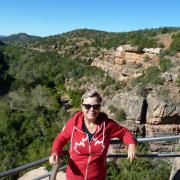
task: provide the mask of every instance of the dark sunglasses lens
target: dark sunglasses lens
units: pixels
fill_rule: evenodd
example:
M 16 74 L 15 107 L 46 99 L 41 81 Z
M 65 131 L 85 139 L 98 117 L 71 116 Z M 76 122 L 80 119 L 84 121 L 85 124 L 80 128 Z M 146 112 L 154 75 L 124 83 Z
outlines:
M 91 105 L 89 104 L 84 104 L 82 105 L 86 108 L 84 109 L 90 110 L 91 108 L 92 107 L 94 108 L 92 109 L 98 110 L 100 108 L 100 104 Z
M 101 107 L 100 106 L 98 103 L 97 105 L 93 105 L 93 109 L 97 110 Z
M 89 110 L 90 108 L 91 110 L 91 105 L 85 104 L 84 105 L 85 109 Z

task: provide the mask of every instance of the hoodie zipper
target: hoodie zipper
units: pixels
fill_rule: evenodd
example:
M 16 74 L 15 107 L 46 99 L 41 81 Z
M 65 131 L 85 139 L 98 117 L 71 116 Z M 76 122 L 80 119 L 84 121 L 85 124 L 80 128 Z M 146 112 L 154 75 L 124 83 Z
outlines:
M 89 155 L 87 165 L 86 167 L 85 180 L 87 180 L 88 172 L 88 168 L 90 163 L 91 157 L 91 149 L 90 144 L 93 138 L 101 129 L 100 127 L 96 133 L 95 133 L 90 141 L 88 141 L 89 147 Z M 88 134 L 84 132 L 77 128 L 75 129 L 77 129 L 81 132 L 87 135 L 88 137 Z
M 88 170 L 89 165 L 91 158 L 91 152 L 90 141 L 89 144 L 89 154 L 88 161 L 86 169 L 85 180 L 87 180 Z

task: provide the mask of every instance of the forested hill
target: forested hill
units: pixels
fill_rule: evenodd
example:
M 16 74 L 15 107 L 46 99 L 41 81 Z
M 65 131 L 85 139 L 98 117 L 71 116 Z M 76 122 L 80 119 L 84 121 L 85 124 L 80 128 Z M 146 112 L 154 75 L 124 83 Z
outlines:
M 21 43 L 37 40 L 41 38 L 41 37 L 29 35 L 25 33 L 17 33 L 19 34 L 14 34 L 7 36 L 0 36 L 0 41 L 3 41 L 5 43 Z
M 108 106 L 107 102 L 120 93 L 129 92 L 136 90 L 136 94 L 142 98 L 146 98 L 153 88 L 162 87 L 166 87 L 166 82 L 163 73 L 173 70 L 175 75 L 179 71 L 180 35 L 180 28 L 166 28 L 150 29 L 129 32 L 113 33 L 85 29 L 81 29 L 58 35 L 35 39 L 34 41 L 24 43 L 0 43 L 0 144 L 0 159 L 1 163 L 0 168 L 1 172 L 41 158 L 49 155 L 52 141 L 57 133 L 62 127 L 67 120 L 75 111 L 80 110 L 80 98 L 83 92 L 88 89 L 94 88 L 100 91 L 104 98 L 105 111 L 113 116 L 120 121 L 124 120 L 131 115 L 124 109 L 119 109 L 113 106 Z M 131 78 L 126 80 L 117 79 L 117 72 L 111 69 L 111 60 L 119 46 L 128 44 L 136 48 L 136 52 L 139 56 L 145 48 L 161 48 L 158 61 L 154 64 L 151 64 L 151 58 L 146 56 L 142 62 L 131 66 L 136 74 L 141 73 L 141 76 L 131 76 Z M 168 176 L 168 166 L 163 163 L 157 166 L 155 161 L 144 160 L 146 170 L 141 166 L 144 171 L 145 176 L 152 176 L 163 171 L 164 176 Z M 176 76 L 176 88 L 180 88 L 180 76 Z M 116 67 L 127 67 L 128 61 Z M 177 98 L 166 96 L 177 104 Z M 154 165 L 157 168 L 150 168 Z M 102 66 L 98 66 L 98 61 Z M 18 42 L 14 39 L 12 42 Z M 126 72 L 123 72 L 127 78 Z M 159 97 L 164 95 L 160 93 Z M 139 173 L 142 170 L 138 169 Z M 111 174 L 113 172 L 107 171 Z

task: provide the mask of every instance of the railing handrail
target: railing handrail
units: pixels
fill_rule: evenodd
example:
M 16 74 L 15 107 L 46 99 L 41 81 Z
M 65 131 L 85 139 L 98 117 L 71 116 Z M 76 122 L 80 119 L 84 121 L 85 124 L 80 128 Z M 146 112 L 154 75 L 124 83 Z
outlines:
M 43 178 L 50 177 L 50 180 L 55 180 L 56 175 L 59 171 L 66 170 L 64 169 L 68 166 L 66 165 L 67 166 L 63 166 L 59 168 L 60 165 L 56 164 L 55 164 L 51 166 L 53 167 L 52 168 L 51 172 L 49 172 L 43 175 L 32 179 L 33 180 L 41 180 Z M 180 153 L 159 153 L 161 154 L 155 153 L 157 154 L 137 154 L 137 157 L 146 158 L 167 158 L 180 157 Z M 114 154 L 110 155 L 107 155 L 107 158 L 126 158 L 127 156 L 127 154 Z
M 138 143 L 142 142 L 146 142 L 161 141 L 169 141 L 176 140 L 180 139 L 180 135 L 174 135 L 172 136 L 163 136 L 149 137 L 141 138 L 137 138 L 137 142 L 140 142 Z M 118 138 L 117 140 L 112 140 L 111 139 L 110 144 L 117 144 L 121 142 Z
M 12 169 L 9 170 L 5 172 L 0 173 L 0 178 L 3 177 L 9 176 L 17 173 L 23 170 L 29 169 L 30 168 L 41 164 L 48 161 L 49 157 L 44 157 L 46 158 L 43 158 L 39 160 L 31 162 L 19 167 Z
M 43 158 L 39 160 L 31 162 L 19 167 L 12 169 L 9 170 L 5 172 L 0 173 L 0 178 L 3 177 L 9 176 L 15 174 L 16 174 L 21 171 L 28 169 L 35 166 L 39 165 L 48 161 L 49 157 L 44 157 L 46 158 Z M 175 135 L 171 136 L 165 136 L 149 137 L 141 138 L 137 138 L 137 142 L 144 142 L 161 141 L 167 141 L 176 140 L 180 139 L 180 135 Z M 117 144 L 121 142 L 120 140 L 111 140 L 110 144 Z M 67 153 L 67 151 L 63 151 L 63 155 L 65 153 Z M 140 157 L 144 157 L 142 156 L 140 155 Z

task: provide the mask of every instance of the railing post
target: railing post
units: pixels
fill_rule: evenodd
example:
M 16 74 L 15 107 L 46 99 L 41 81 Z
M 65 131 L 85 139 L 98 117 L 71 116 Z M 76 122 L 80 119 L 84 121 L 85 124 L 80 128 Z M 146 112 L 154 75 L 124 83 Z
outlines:
M 53 163 L 51 172 L 50 176 L 50 180 L 55 180 L 56 178 L 57 173 L 60 166 L 59 164 L 54 164 Z

